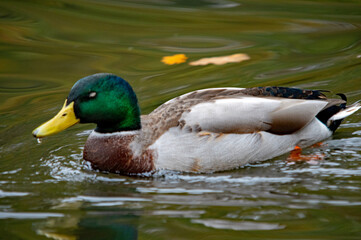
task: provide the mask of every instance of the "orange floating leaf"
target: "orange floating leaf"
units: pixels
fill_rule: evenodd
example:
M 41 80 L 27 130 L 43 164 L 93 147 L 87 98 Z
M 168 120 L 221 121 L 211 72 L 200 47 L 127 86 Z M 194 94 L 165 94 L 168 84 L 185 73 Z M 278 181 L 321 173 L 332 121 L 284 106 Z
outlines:
M 186 62 L 187 58 L 185 54 L 175 54 L 177 55 L 169 56 L 164 56 L 161 61 L 162 62 L 168 65 L 180 64 L 181 63 Z
M 215 57 L 207 58 L 203 58 L 196 61 L 190 62 L 189 65 L 196 66 L 201 66 L 210 64 L 221 65 L 228 63 L 233 63 L 245 61 L 245 60 L 249 60 L 251 58 L 246 54 L 239 53 L 237 54 L 232 54 L 234 55 Z

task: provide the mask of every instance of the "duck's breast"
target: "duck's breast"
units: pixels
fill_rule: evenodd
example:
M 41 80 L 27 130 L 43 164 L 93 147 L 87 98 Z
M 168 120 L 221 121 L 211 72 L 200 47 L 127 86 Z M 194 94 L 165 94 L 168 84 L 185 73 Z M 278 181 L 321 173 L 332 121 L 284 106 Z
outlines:
M 153 158 L 153 151 L 149 149 L 142 151 L 135 151 L 133 144 L 137 133 L 129 132 L 124 132 L 108 134 L 103 134 L 95 132 L 92 132 L 88 138 L 84 148 L 83 155 L 84 160 L 89 161 L 92 165 L 93 168 L 109 172 L 125 174 L 133 174 L 149 172 L 154 170 Z

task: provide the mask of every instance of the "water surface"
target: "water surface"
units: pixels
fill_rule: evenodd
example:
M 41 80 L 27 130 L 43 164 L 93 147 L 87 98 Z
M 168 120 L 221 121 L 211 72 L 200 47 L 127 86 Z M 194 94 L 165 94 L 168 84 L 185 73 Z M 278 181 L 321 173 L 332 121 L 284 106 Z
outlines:
M 144 115 L 171 98 L 195 89 L 224 86 L 243 87 L 275 85 L 330 90 L 330 96 L 343 91 L 352 103 L 361 98 L 361 4 L 357 1 L 233 1 L 227 0 L 179 1 L 175 0 L 145 1 L 84 0 L 80 1 L 34 1 L 2 0 L 0 4 L 0 222 L 1 238 L 8 239 L 361 239 L 361 111 L 346 119 L 334 136 L 320 147 L 305 149 L 306 154 L 324 154 L 324 160 L 293 164 L 287 163 L 285 155 L 266 162 L 246 166 L 236 170 L 211 174 L 193 174 L 164 171 L 152 177 L 131 177 L 95 172 L 82 159 L 83 144 L 94 125 L 79 125 L 52 137 L 47 138 L 39 145 L 31 135 L 31 131 L 52 116 L 60 109 L 69 90 L 77 79 L 97 72 L 112 72 L 128 80 L 135 89 Z M 222 65 L 190 66 L 186 63 L 170 66 L 161 63 L 162 57 L 184 52 L 192 62 L 200 58 L 245 53 L 252 58 L 246 62 Z

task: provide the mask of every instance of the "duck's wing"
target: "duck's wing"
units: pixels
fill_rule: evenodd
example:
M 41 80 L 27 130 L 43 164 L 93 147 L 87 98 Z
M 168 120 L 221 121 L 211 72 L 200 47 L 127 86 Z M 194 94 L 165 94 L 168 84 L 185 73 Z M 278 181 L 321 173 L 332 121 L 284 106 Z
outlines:
M 329 105 L 344 103 L 344 100 L 327 100 L 321 91 L 304 90 L 292 88 L 272 87 L 263 87 L 261 88 L 221 88 L 200 90 L 185 94 L 169 101 L 160 106 L 148 115 L 142 117 L 142 123 L 146 131 L 152 134 L 152 139 L 156 139 L 163 133 L 172 127 L 178 127 L 188 131 L 205 131 L 221 133 L 248 133 L 260 131 L 266 131 L 277 134 L 290 134 L 302 128 L 306 125 L 321 111 Z
M 306 125 L 327 105 L 327 101 L 313 100 L 307 100 L 279 98 L 245 96 L 216 99 L 212 101 L 197 104 L 191 107 L 188 112 L 183 113 L 179 121 L 181 127 L 198 131 L 205 131 L 223 133 L 251 133 L 261 131 L 266 131 L 277 134 L 290 134 L 302 128 Z

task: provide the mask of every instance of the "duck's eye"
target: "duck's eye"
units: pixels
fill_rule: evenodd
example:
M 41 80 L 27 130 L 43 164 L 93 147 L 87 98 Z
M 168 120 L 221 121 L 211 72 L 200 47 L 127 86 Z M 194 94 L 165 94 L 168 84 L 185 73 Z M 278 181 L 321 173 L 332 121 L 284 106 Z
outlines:
M 97 94 L 96 92 L 90 92 L 88 96 L 90 98 L 95 98 Z

